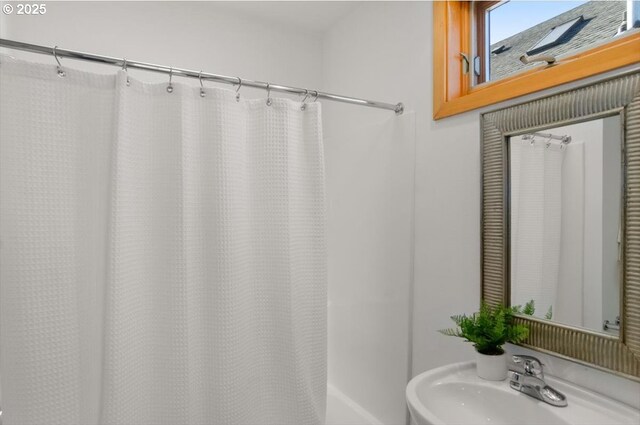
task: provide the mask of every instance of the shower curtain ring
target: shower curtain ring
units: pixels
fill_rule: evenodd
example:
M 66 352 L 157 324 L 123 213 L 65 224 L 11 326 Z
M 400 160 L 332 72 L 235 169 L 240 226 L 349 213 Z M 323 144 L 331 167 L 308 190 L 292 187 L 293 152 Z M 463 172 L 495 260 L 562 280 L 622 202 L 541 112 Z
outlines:
M 309 96 L 309 90 L 307 89 L 305 89 L 305 96 L 302 101 L 302 104 L 300 108 L 303 112 L 306 108 L 306 101 Z
M 267 94 L 267 98 L 266 102 L 267 106 L 271 106 L 272 104 L 272 100 L 270 96 L 270 85 L 268 82 L 266 86 Z
M 59 77 L 64 77 L 66 76 L 66 72 L 63 69 L 60 61 L 57 55 L 57 50 L 58 46 L 56 44 L 53 49 L 53 54 L 56 61 L 58 65 L 57 68 L 57 72 Z
M 126 74 L 126 85 L 129 86 L 130 86 L 130 82 L 128 74 L 127 62 L 127 58 L 123 58 L 123 62 L 122 69 Z
M 320 93 L 316 90 L 314 90 L 315 94 L 313 101 L 314 102 L 316 102 L 318 98 L 319 94 Z
M 169 83 L 166 89 L 168 93 L 172 93 L 173 92 L 172 81 L 172 77 L 173 69 L 171 66 L 169 74 Z
M 238 80 L 238 86 L 236 89 L 236 94 L 235 98 L 238 103 L 240 100 L 240 94 L 239 92 L 242 86 L 242 80 L 240 77 L 236 77 Z
M 203 98 L 207 95 L 206 94 L 203 84 L 202 79 L 202 70 L 201 70 L 198 77 L 200 82 L 201 87 L 200 90 L 200 97 L 204 97 Z

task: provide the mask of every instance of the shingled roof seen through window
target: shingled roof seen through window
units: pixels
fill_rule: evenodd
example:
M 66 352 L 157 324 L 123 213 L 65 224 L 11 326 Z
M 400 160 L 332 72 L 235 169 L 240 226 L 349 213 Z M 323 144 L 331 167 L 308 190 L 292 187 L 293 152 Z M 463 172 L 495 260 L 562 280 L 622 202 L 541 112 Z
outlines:
M 589 1 L 575 8 L 505 39 L 496 41 L 491 44 L 489 51 L 494 53 L 490 53 L 490 80 L 499 79 L 537 64 L 524 65 L 519 59 L 524 53 L 535 54 L 543 52 L 557 57 L 566 53 L 579 50 L 594 44 L 614 37 L 621 22 L 626 8 L 626 1 Z

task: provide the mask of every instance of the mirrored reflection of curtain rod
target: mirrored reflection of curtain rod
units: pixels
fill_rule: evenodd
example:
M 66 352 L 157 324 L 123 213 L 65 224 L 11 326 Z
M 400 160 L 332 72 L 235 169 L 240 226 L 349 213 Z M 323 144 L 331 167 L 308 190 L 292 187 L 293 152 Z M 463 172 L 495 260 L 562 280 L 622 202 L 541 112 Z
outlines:
M 394 111 L 399 116 L 405 111 L 402 103 L 393 104 L 339 95 L 313 90 L 281 85 L 235 77 L 221 75 L 142 62 L 126 59 L 99 55 L 55 47 L 49 47 L 0 38 L 0 47 L 50 55 L 56 58 L 69 58 L 118 66 L 125 68 L 134 68 L 176 76 L 194 78 L 228 84 L 244 86 L 273 91 L 307 96 L 313 99 L 322 99 Z
M 560 136 L 555 135 L 548 133 L 540 133 L 536 132 L 536 133 L 525 134 L 522 136 L 523 140 L 531 140 L 536 137 L 539 137 L 547 139 L 558 140 L 562 142 L 564 144 L 569 144 L 571 141 L 571 136 L 566 135 Z

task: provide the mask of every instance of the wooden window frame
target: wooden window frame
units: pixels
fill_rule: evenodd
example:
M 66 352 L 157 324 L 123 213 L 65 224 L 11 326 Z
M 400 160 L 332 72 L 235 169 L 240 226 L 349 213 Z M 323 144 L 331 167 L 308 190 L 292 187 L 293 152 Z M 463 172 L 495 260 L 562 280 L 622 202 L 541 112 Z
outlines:
M 475 55 L 480 58 L 480 75 L 474 78 L 476 84 L 484 83 L 486 80 L 487 59 L 490 53 L 487 48 L 488 46 L 486 36 L 486 13 L 495 6 L 503 2 L 500 0 L 493 0 L 491 1 L 477 1 L 473 2 L 473 19 L 475 23 L 475 28 L 474 33 L 476 34 L 475 43 Z
M 640 32 L 624 36 L 602 45 L 564 57 L 552 65 L 541 65 L 495 81 L 484 83 L 475 87 L 471 86 L 471 77 L 473 65 L 472 36 L 474 28 L 473 12 L 475 2 L 469 1 L 444 0 L 433 2 L 434 53 L 433 84 L 433 118 L 436 120 L 507 100 L 640 62 Z M 469 74 L 463 73 L 463 62 L 461 53 L 465 53 L 471 61 Z M 486 10 L 491 2 L 483 2 Z M 475 26 L 480 18 L 476 17 Z

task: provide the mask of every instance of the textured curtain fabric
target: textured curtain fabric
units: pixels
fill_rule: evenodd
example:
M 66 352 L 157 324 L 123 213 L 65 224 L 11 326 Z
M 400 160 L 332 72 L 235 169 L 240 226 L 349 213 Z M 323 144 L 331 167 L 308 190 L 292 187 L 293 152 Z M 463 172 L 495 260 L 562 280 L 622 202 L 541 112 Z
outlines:
M 0 67 L 0 240 L 0 378 L 4 424 L 324 424 L 326 388 L 326 270 L 324 179 L 320 105 L 314 102 L 301 112 L 300 103 L 278 98 L 268 107 L 263 99 L 237 101 L 232 90 L 208 89 L 202 98 L 197 87 L 175 83 L 171 94 L 164 84 L 144 84 L 125 75 L 99 75 L 66 69 L 66 77 L 58 77 L 55 66 L 34 64 L 2 57 Z
M 584 318 L 592 314 L 585 306 L 585 278 L 585 224 L 586 202 L 585 183 L 585 143 L 574 138 L 566 147 L 563 160 L 562 179 L 562 217 L 561 244 L 559 278 L 556 305 L 553 316 L 554 321 L 575 326 L 585 326 Z
M 516 137 L 510 140 L 511 194 L 511 279 L 511 305 L 522 305 L 531 300 L 535 300 L 536 316 L 543 317 L 555 308 L 558 287 L 561 245 L 562 193 L 562 166 L 564 150 L 558 142 L 547 144 L 545 140 L 537 140 L 533 142 Z

